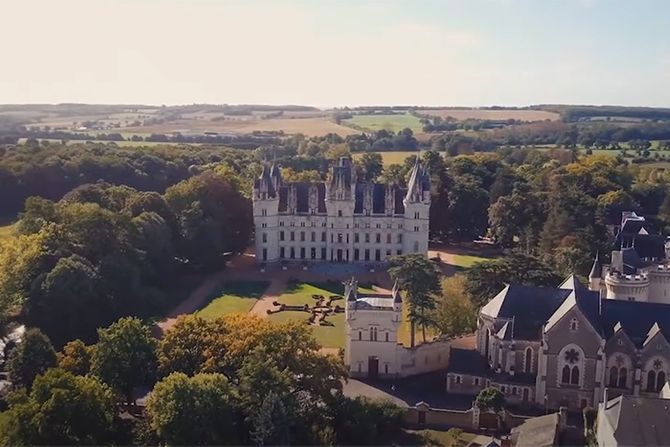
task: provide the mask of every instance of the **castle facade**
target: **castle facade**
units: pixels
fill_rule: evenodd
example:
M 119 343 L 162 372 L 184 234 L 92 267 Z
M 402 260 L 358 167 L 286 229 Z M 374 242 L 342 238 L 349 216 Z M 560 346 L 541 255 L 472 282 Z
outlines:
M 256 257 L 258 263 L 293 262 L 345 262 L 382 263 L 392 256 L 414 253 L 427 254 L 428 246 L 430 195 L 430 182 L 428 173 L 419 162 L 418 156 L 406 189 L 394 184 L 384 184 L 359 181 L 350 157 L 342 157 L 337 165 L 333 166 L 326 182 L 312 182 L 285 183 L 276 164 L 264 167 L 260 176 L 255 180 L 253 190 L 253 211 L 255 231 Z

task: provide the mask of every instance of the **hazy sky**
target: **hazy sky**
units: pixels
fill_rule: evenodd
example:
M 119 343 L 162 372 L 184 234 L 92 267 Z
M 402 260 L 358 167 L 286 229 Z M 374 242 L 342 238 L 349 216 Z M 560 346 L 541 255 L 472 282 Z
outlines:
M 670 106 L 670 1 L 622 0 L 402 0 L 314 0 L 310 1 L 272 0 L 0 0 L 1 23 L 0 30 L 0 103 L 51 103 L 62 102 L 162 104 L 229 103 L 307 104 L 321 106 L 375 104 L 472 105 L 521 105 L 541 103 L 578 103 Z

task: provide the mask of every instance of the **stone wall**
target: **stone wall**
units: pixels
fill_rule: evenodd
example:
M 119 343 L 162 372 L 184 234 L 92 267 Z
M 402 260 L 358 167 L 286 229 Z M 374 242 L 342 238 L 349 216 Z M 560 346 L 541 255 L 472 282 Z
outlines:
M 450 347 L 471 347 L 474 343 L 474 335 L 469 335 L 463 337 L 424 343 L 412 348 L 408 348 L 399 346 L 400 353 L 399 357 L 401 362 L 399 376 L 406 377 L 446 369 L 448 365 L 449 359 Z

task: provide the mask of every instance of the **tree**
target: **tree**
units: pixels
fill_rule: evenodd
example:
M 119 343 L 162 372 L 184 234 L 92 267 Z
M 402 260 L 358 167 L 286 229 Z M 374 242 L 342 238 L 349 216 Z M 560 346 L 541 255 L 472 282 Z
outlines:
M 543 226 L 545 213 L 545 206 L 540 195 L 525 188 L 518 188 L 510 195 L 501 196 L 497 201 L 490 206 L 488 211 L 489 219 L 489 231 L 495 242 L 504 248 L 509 248 L 518 243 L 525 248 L 525 253 L 530 253 L 537 243 Z
M 91 372 L 118 392 L 122 393 L 128 403 L 132 402 L 133 389 L 138 386 L 150 385 L 155 374 L 156 366 L 155 339 L 151 336 L 149 328 L 136 318 L 128 317 L 119 320 L 107 328 L 98 330 L 99 341 L 95 346 L 91 360 Z
M 358 397 L 354 399 L 343 397 L 336 402 L 334 424 L 337 437 L 337 444 L 344 445 L 375 445 L 392 444 L 401 430 L 403 410 L 390 400 L 380 399 L 371 399 L 364 397 Z
M 180 183 L 168 189 L 165 195 L 166 200 L 177 217 L 183 239 L 180 251 L 193 262 L 206 268 L 212 268 L 218 266 L 224 253 L 242 251 L 247 247 L 251 237 L 253 227 L 251 201 L 240 192 L 240 179 L 229 170 L 221 170 L 216 172 L 208 171 Z
M 67 343 L 63 348 L 62 352 L 58 353 L 58 367 L 66 371 L 76 375 L 86 375 L 90 369 L 92 347 L 86 346 L 81 340 L 77 339 Z
M 49 262 L 50 254 L 53 244 L 54 230 L 51 226 L 36 233 L 28 235 L 21 235 L 4 240 L 0 246 L 0 325 L 4 325 L 10 315 L 18 313 L 30 297 L 30 290 L 35 279 L 41 274 L 44 267 Z
M 484 305 L 508 284 L 513 284 L 554 287 L 560 282 L 561 277 L 549 267 L 536 258 L 528 255 L 514 253 L 495 260 L 482 262 L 475 265 L 466 272 L 466 291 L 477 308 Z
M 213 339 L 224 335 L 227 331 L 225 325 L 218 322 L 206 320 L 195 315 L 184 315 L 179 317 L 171 329 L 165 333 L 158 345 L 157 352 L 159 369 L 162 374 L 167 375 L 173 372 L 182 372 L 191 376 L 203 370 L 206 361 L 213 353 L 210 349 Z
M 109 312 L 108 301 L 101 296 L 99 289 L 99 277 L 95 267 L 86 259 L 78 255 L 73 255 L 59 259 L 53 268 L 44 275 L 42 281 L 38 282 L 40 287 L 32 296 L 26 306 L 25 312 L 28 322 L 43 329 L 58 346 L 76 337 L 92 340 L 99 325 L 109 323 Z
M 363 177 L 365 181 L 371 182 L 376 180 L 381 174 L 383 170 L 383 162 L 381 154 L 376 152 L 365 152 L 359 161 L 363 172 Z
M 151 426 L 165 443 L 172 445 L 200 444 L 209 445 L 233 445 L 241 443 L 235 393 L 224 374 L 197 374 L 190 378 L 182 373 L 172 373 L 156 385 L 148 400 L 146 410 Z
M 505 400 L 504 396 L 501 391 L 496 388 L 490 387 L 484 389 L 480 391 L 476 398 L 476 402 L 480 409 L 485 410 L 490 410 L 496 412 L 500 412 L 504 408 L 505 404 Z
M 22 386 L 30 389 L 36 377 L 52 367 L 56 366 L 57 360 L 57 355 L 48 337 L 43 334 L 39 329 L 31 328 L 25 332 L 23 338 L 14 348 L 10 353 L 7 367 L 10 379 L 15 386 Z
M 466 290 L 466 278 L 462 275 L 456 275 L 445 279 L 442 283 L 442 293 L 437 299 L 437 306 L 434 318 L 435 322 L 435 326 L 443 336 L 450 337 L 458 336 L 474 332 L 477 326 L 477 310 L 468 296 Z
M 409 317 L 411 325 L 411 346 L 415 346 L 415 332 L 417 324 L 421 325 L 422 329 L 423 340 L 426 340 L 425 329 L 433 323 L 430 311 L 434 309 L 436 305 L 433 294 L 438 292 L 440 287 L 438 270 L 434 263 L 421 254 L 409 254 L 411 255 L 396 256 L 389 259 L 390 267 L 388 271 L 391 277 L 406 293 L 408 299 Z
M 13 402 L 5 414 L 5 422 L 0 430 L 0 436 L 5 445 L 100 445 L 110 442 L 116 410 L 112 392 L 108 387 L 91 377 L 77 376 L 59 369 L 51 369 L 43 375 L 36 378 L 30 393 Z
M 485 234 L 488 222 L 487 212 L 489 201 L 489 197 L 487 192 L 472 175 L 453 176 L 453 183 L 448 193 L 449 213 L 449 221 L 447 226 L 452 237 L 457 240 L 464 241 L 468 241 Z

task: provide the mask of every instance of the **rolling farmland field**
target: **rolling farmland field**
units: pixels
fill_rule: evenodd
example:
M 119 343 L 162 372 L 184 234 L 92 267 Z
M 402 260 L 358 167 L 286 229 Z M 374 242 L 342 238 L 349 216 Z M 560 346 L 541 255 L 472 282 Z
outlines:
M 422 125 L 419 118 L 409 114 L 372 114 L 368 115 L 354 115 L 353 118 L 345 120 L 343 122 L 372 132 L 384 129 L 396 133 L 405 128 L 410 128 L 414 133 L 418 133 L 422 132 Z
M 547 120 L 556 121 L 561 117 L 558 113 L 540 110 L 512 109 L 471 109 L 449 108 L 444 108 L 440 109 L 428 109 L 419 111 L 421 114 L 439 116 L 444 118 L 451 117 L 457 120 L 477 119 L 478 120 L 503 120 L 512 119 L 524 121 L 542 121 Z

